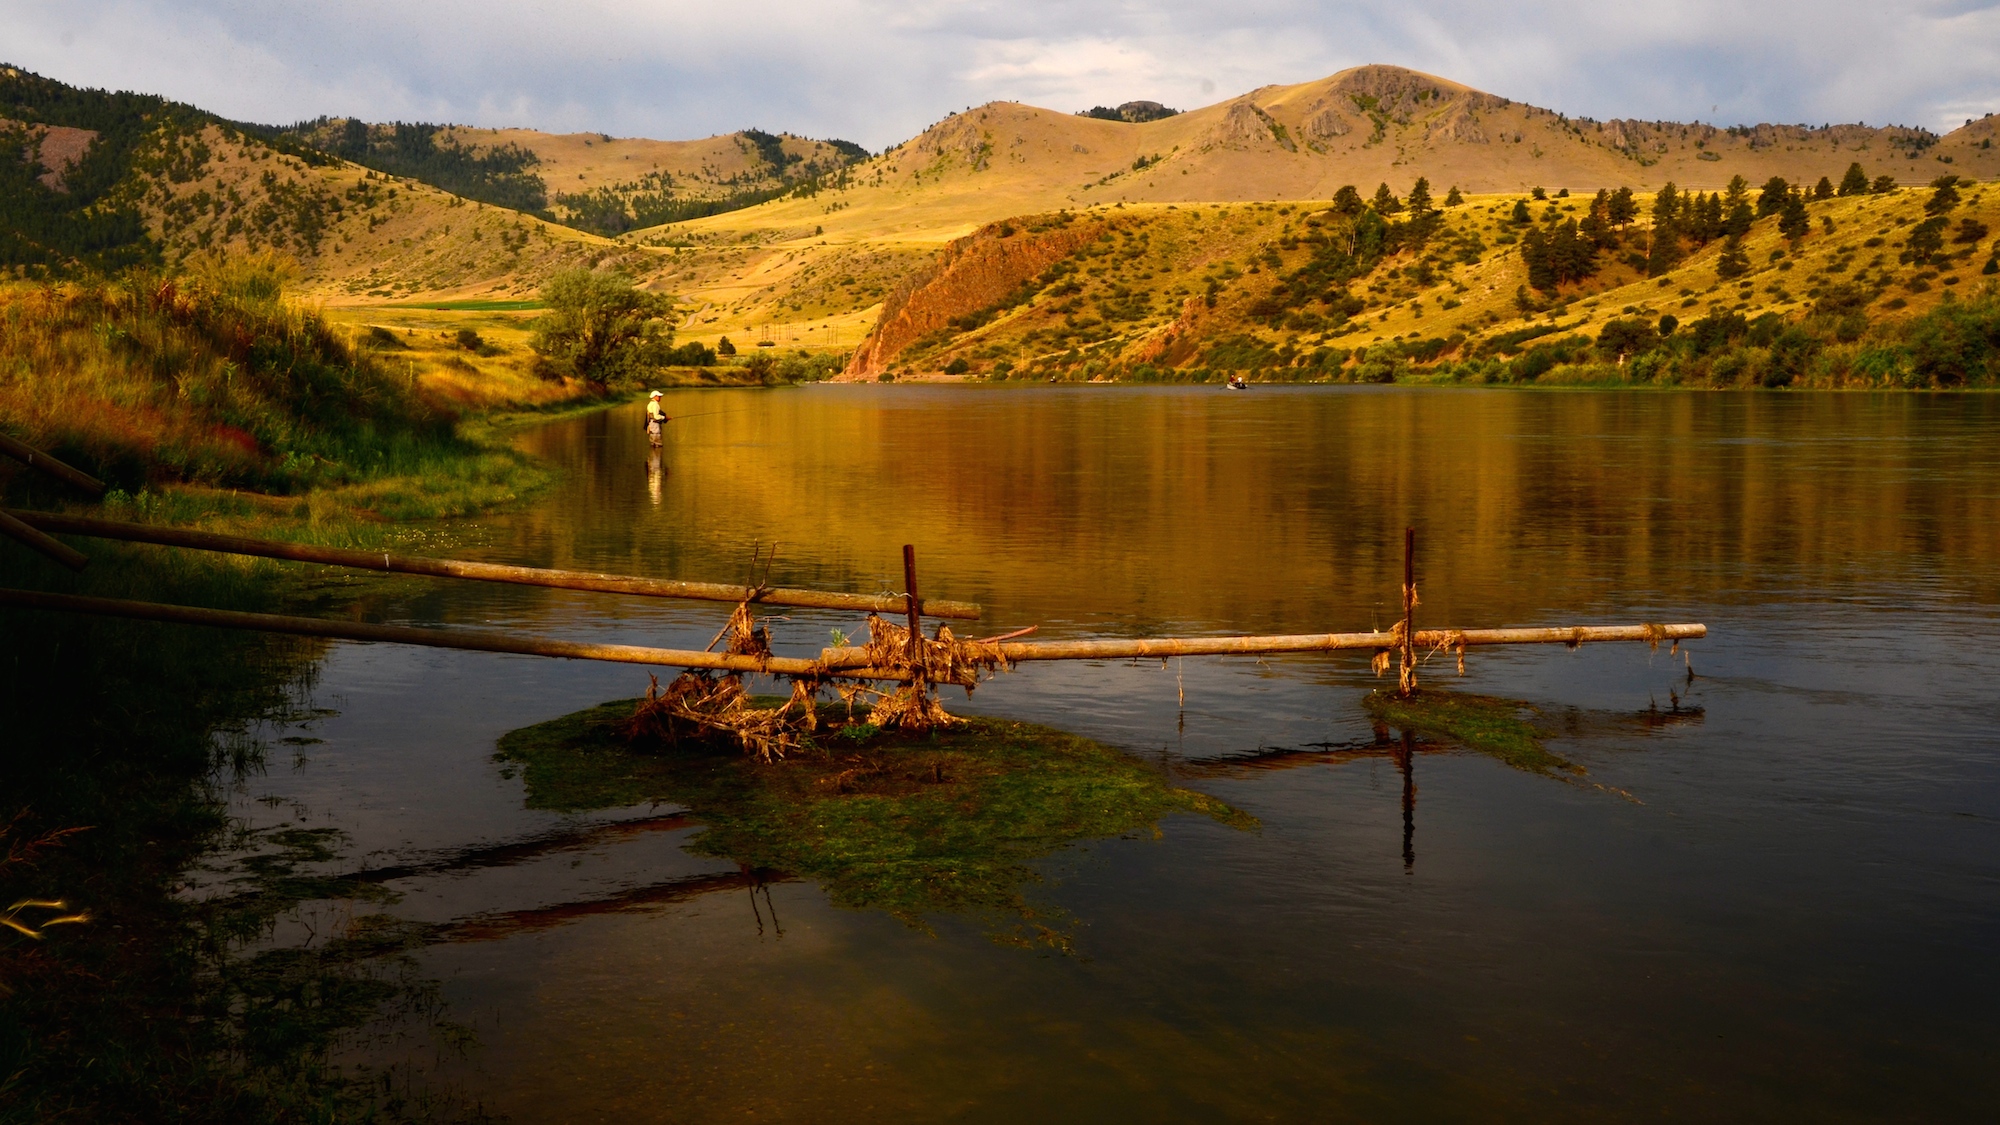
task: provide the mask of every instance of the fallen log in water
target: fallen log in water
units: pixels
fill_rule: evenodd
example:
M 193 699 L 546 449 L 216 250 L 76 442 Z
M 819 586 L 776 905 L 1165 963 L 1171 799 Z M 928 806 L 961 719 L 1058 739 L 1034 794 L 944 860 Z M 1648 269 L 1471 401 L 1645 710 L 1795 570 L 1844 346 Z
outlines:
M 908 681 L 910 668 L 876 666 L 867 647 L 826 648 L 814 659 L 587 643 L 482 631 L 375 624 L 17 590 L 0 589 L 0 605 L 341 639 L 798 677 Z M 993 651 L 1006 664 L 1039 661 L 1139 659 L 1205 655 L 1254 655 L 1352 650 L 1387 651 L 1400 646 L 1399 630 L 1355 633 L 1189 638 L 1116 639 L 1067 642 L 968 644 L 974 658 Z M 1464 647 L 1518 644 L 1675 641 L 1705 637 L 1705 624 L 1420 630 L 1415 647 L 1449 651 Z
M 909 600 L 902 595 L 875 596 L 789 588 L 749 587 L 738 584 L 692 582 L 610 574 L 483 563 L 289 543 L 163 526 L 113 521 L 26 510 L 7 510 L 7 515 L 42 531 L 388 572 L 644 596 L 879 613 L 905 613 Z M 926 598 L 918 605 L 923 616 L 967 620 L 979 619 L 982 607 L 971 603 Z
M 0 434 L 0 453 L 14 458 L 50 476 L 97 497 L 105 494 L 106 486 L 95 478 L 42 451 L 4 434 Z
M 1007 663 L 1062 660 L 1109 660 L 1211 655 L 1253 655 L 1351 650 L 1390 651 L 1402 645 L 1401 630 L 1349 633 L 1181 638 L 1110 639 L 1060 642 L 1002 643 L 992 646 Z M 1499 645 L 1557 643 L 1574 646 L 1581 643 L 1632 641 L 1653 643 L 1706 637 L 1707 627 L 1701 624 L 1602 626 L 1418 630 L 1413 641 L 1417 650 Z M 820 659 L 830 670 L 856 667 L 869 663 L 868 650 L 858 647 L 824 649 Z
M 736 672 L 817 677 L 827 673 L 815 660 L 576 642 L 484 631 L 403 626 L 224 610 L 146 602 L 6 589 L 0 591 L 0 606 L 54 610 L 126 618 L 348 640 L 411 644 L 420 646 Z M 908 671 L 860 668 L 838 674 L 848 678 L 908 679 Z
M 83 554 L 0 510 L 0 532 L 45 555 L 74 571 L 82 571 L 89 561 Z

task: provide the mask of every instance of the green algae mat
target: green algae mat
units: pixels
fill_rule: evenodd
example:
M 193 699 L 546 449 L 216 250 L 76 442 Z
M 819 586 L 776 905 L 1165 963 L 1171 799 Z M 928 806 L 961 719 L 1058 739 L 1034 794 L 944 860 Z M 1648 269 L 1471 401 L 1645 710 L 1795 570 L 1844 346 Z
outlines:
M 1406 698 L 1382 691 L 1371 692 L 1363 701 L 1363 706 L 1374 720 L 1408 733 L 1447 740 L 1521 770 L 1548 775 L 1582 775 L 1585 770 L 1544 748 L 1544 732 L 1535 721 L 1539 711 L 1527 703 L 1488 696 L 1421 688 Z
M 1238 829 L 1255 828 L 1257 820 L 1205 794 L 1171 785 L 1163 772 L 1110 747 L 1048 728 L 997 719 L 972 717 L 929 735 L 900 735 L 860 723 L 822 727 L 818 745 L 784 759 L 765 762 L 726 746 L 649 750 L 629 748 L 614 731 L 641 701 L 623 699 L 509 733 L 499 740 L 497 757 L 525 783 L 529 808 L 581 811 L 656 802 L 680 805 L 706 827 L 687 846 L 698 853 L 816 881 L 840 907 L 882 910 L 916 926 L 927 913 L 970 912 L 1006 915 L 1020 921 L 1009 936 L 1062 947 L 1067 938 L 1023 898 L 1023 888 L 1040 880 L 1032 864 L 1080 840 L 1160 835 L 1159 821 L 1174 814 L 1196 814 Z M 822 712 L 829 720 L 846 715 L 837 705 Z

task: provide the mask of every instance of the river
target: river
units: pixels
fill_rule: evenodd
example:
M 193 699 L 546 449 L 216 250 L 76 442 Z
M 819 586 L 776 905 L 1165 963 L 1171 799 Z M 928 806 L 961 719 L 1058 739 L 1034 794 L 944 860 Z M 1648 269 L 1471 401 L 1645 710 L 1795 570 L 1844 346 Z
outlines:
M 813 883 L 772 872 L 760 888 L 681 846 L 697 829 L 650 805 L 567 815 L 533 810 L 493 747 L 504 732 L 646 689 L 639 668 L 354 644 L 331 648 L 313 698 L 333 714 L 271 735 L 317 739 L 238 788 L 240 817 L 342 829 L 350 865 L 412 864 L 392 913 L 461 927 L 418 959 L 477 1043 L 435 1075 L 518 1121 L 679 1120 L 1753 1119 L 1936 1120 L 1981 1117 L 2000 1101 L 2000 515 L 2000 398 L 1777 394 L 1553 393 L 1416 388 L 824 387 L 669 392 L 670 444 L 652 464 L 636 407 L 542 425 L 520 443 L 565 470 L 564 483 L 523 510 L 449 530 L 465 555 L 497 561 L 737 582 L 774 542 L 773 584 L 900 591 L 901 544 L 915 544 L 924 594 L 982 602 L 981 633 L 1037 624 L 1037 638 L 1364 630 L 1396 619 L 1403 527 L 1417 529 L 1422 626 L 1706 622 L 1711 632 L 1682 656 L 1640 645 L 1492 650 L 1426 664 L 1426 683 L 1528 701 L 1557 732 L 1548 748 L 1588 772 L 1550 777 L 1440 746 L 1406 759 L 1371 750 L 1366 655 L 1028 666 L 946 706 L 1059 727 L 1115 746 L 1259 819 L 1252 831 L 1184 816 L 1129 837 L 1078 841 L 1043 863 L 1028 898 L 1073 921 L 1070 952 L 996 942 L 978 918 L 940 915 L 913 926 L 877 911 L 837 909 Z M 706 645 L 728 607 L 402 579 L 361 598 L 369 618 L 673 647 Z M 814 652 L 853 615 L 798 611 L 772 624 L 779 652 Z

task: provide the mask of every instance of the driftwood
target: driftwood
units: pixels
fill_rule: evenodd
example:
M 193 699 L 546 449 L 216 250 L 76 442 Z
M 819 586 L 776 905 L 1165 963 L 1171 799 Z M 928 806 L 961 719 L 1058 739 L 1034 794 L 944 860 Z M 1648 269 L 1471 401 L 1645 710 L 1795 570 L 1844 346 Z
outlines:
M 1110 660 L 1215 655 L 1251 655 L 1352 650 L 1395 652 L 1403 646 L 1401 626 L 1388 631 L 1323 634 L 1116 639 L 1078 641 L 981 644 L 965 641 L 969 662 L 983 660 L 988 649 L 1001 665 L 1024 662 L 1060 660 Z M 1624 626 L 1600 626 L 1420 630 L 1413 637 L 1413 648 L 1455 650 L 1465 647 L 1522 644 L 1563 644 L 1571 646 L 1595 642 L 1636 641 L 1652 643 L 1702 638 L 1708 630 L 1703 624 L 1644 624 Z M 831 671 L 881 664 L 884 655 L 874 645 L 825 649 L 820 660 Z
M 45 555 L 74 571 L 81 571 L 88 563 L 88 557 L 68 546 L 4 512 L 0 512 L 0 532 Z
M 46 453 L 4 434 L 0 434 L 0 453 L 12 457 L 95 497 L 100 497 L 106 493 L 106 484 Z
M 380 571 L 610 593 L 737 603 L 748 599 L 752 604 L 896 614 L 907 610 L 910 600 L 903 596 L 874 596 L 789 588 L 753 587 L 736 584 L 690 582 L 609 574 L 482 563 L 288 543 L 163 526 L 113 521 L 24 510 L 7 510 L 9 516 L 40 530 L 110 539 Z M 954 619 L 978 619 L 982 607 L 959 601 L 927 600 L 918 603 L 924 615 Z
M 279 615 L 7 589 L 0 589 L 0 606 L 54 610 L 117 617 L 359 641 L 399 643 L 433 647 L 688 668 L 820 677 L 829 674 L 815 660 L 576 642 L 483 631 L 402 626 Z M 849 674 L 885 679 L 898 678 L 893 669 L 858 669 Z

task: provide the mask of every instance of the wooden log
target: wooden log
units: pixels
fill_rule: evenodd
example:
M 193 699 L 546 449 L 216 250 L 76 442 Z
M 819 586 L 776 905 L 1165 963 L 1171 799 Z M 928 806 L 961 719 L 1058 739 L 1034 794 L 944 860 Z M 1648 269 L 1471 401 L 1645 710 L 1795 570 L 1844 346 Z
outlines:
M 921 668 L 923 639 L 921 620 L 923 602 L 918 592 L 914 546 L 906 543 L 903 547 L 903 558 L 905 575 L 908 640 L 907 648 L 909 661 L 913 666 Z
M 65 482 L 96 497 L 101 497 L 106 491 L 106 485 L 87 474 L 50 455 L 5 434 L 0 434 L 0 452 L 15 458 L 48 475 Z
M 1414 527 L 1405 527 L 1402 597 L 1403 608 L 1402 639 L 1399 655 L 1399 694 L 1407 699 L 1416 689 L 1417 683 L 1414 612 L 1417 599 L 1414 574 L 1415 536 Z
M 82 571 L 88 563 L 88 557 L 68 546 L 4 512 L 0 512 L 0 531 L 74 571 Z
M 1371 631 L 1358 633 L 1170 638 L 1112 639 L 1060 642 L 1003 643 L 996 647 L 1008 662 L 1131 659 L 1211 655 L 1251 655 L 1352 650 L 1394 651 L 1398 646 L 1398 632 Z M 1421 630 L 1414 635 L 1417 649 L 1556 643 L 1569 645 L 1621 641 L 1660 642 L 1704 638 L 1708 628 L 1701 624 L 1602 626 Z M 866 649 L 852 647 L 823 650 L 822 659 L 829 668 L 846 669 L 866 663 Z
M 0 589 L 0 606 L 64 611 L 106 616 L 357 641 L 395 643 L 454 649 L 750 673 L 812 675 L 822 671 L 813 660 L 577 642 L 482 631 L 374 624 L 7 589 Z M 838 674 L 846 678 L 907 679 L 907 673 L 863 667 Z
M 861 595 L 790 588 L 746 589 L 743 585 L 677 581 L 610 574 L 492 564 L 289 543 L 155 525 L 129 523 L 23 510 L 8 510 L 19 521 L 44 530 L 102 538 L 381 571 L 620 594 L 728 602 L 748 600 L 756 604 L 900 614 L 909 606 L 905 597 Z M 930 600 L 922 604 L 923 612 L 936 617 L 971 620 L 979 618 L 982 607 L 965 602 Z

